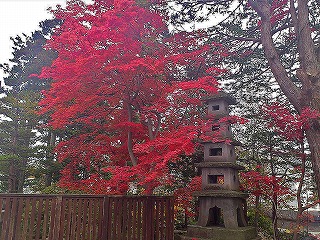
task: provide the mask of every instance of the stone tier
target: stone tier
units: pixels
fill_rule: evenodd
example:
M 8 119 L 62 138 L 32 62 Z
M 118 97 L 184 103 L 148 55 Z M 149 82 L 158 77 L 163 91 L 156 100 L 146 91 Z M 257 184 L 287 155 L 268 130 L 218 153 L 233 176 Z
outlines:
M 197 191 L 193 193 L 193 196 L 198 197 L 206 197 L 223 198 L 240 198 L 245 199 L 249 197 L 249 194 L 237 191 L 228 190 L 222 189 L 224 190 L 207 190 Z
M 228 143 L 229 144 L 235 146 L 242 146 L 242 143 L 236 140 L 232 139 L 222 139 L 218 141 L 213 142 L 211 141 L 203 141 L 199 139 L 200 140 L 195 140 L 199 143 L 204 144 L 213 144 L 222 143 L 226 144 L 227 141 Z
M 199 168 L 230 168 L 238 170 L 242 170 L 246 169 L 242 166 L 233 162 L 199 162 L 201 163 L 196 163 L 195 166 Z
M 204 120 L 212 120 L 212 123 L 217 123 L 218 120 L 222 118 L 230 116 L 229 113 L 223 112 L 219 113 L 212 114 L 214 113 L 212 113 L 203 117 Z
M 220 100 L 224 100 L 230 105 L 235 105 L 237 104 L 237 100 L 235 98 L 228 94 L 222 91 L 221 91 L 216 94 L 211 96 L 206 97 L 205 96 L 202 100 L 206 102 Z

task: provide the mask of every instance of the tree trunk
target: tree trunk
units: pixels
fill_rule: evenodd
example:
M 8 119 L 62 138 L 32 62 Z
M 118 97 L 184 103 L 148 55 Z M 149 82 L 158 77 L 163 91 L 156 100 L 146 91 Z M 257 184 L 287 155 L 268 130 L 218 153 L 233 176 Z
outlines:
M 278 227 L 277 223 L 278 222 L 277 211 L 277 196 L 275 195 L 273 196 L 272 207 L 272 222 L 273 232 L 273 236 L 274 240 L 277 240 L 278 238 L 278 230 L 277 225 Z
M 304 181 L 305 175 L 306 158 L 305 153 L 304 147 L 304 143 L 302 140 L 301 147 L 301 155 L 302 153 L 301 162 L 301 167 L 302 171 L 298 187 L 297 192 L 297 198 L 298 208 L 297 212 L 296 221 L 295 223 L 297 227 L 294 232 L 293 240 L 298 240 L 298 229 L 300 228 L 301 222 L 301 216 L 304 210 L 304 209 L 301 197 L 302 189 Z
M 277 215 L 278 201 L 278 197 L 275 184 L 273 182 L 272 187 L 272 218 L 273 236 L 274 240 L 277 240 L 278 238 L 278 219 Z M 269 135 L 269 158 L 270 163 L 271 173 L 274 178 L 276 178 L 275 168 L 273 162 L 273 152 L 272 135 Z
M 259 218 L 260 212 L 260 196 L 255 196 L 255 206 L 254 221 L 254 227 L 256 227 L 257 229 L 258 225 Z
M 130 129 L 128 132 L 127 142 L 128 141 L 127 145 L 128 151 L 130 158 L 131 161 L 133 166 L 136 166 L 137 164 L 137 160 L 134 154 L 133 149 L 133 145 L 132 132 Z M 133 121 L 133 112 L 132 107 L 130 103 L 129 102 L 127 107 L 128 109 L 128 121 L 131 122 Z
M 311 128 L 306 131 L 306 134 L 309 145 L 311 154 L 311 156 L 312 163 L 314 175 L 314 179 L 316 183 L 317 187 L 318 195 L 318 199 L 320 195 L 320 131 L 319 127 L 318 129 Z
M 47 143 L 47 152 L 46 156 L 47 166 L 47 171 L 45 175 L 45 187 L 47 187 L 51 186 L 52 182 L 54 169 L 53 170 L 51 164 L 54 160 L 54 157 L 53 150 L 55 146 L 56 142 L 56 135 L 51 129 L 48 134 L 49 134 L 49 137 Z
M 298 0 L 298 12 L 295 8 L 294 1 L 291 1 L 291 7 L 290 11 L 293 24 L 296 32 L 298 49 L 299 54 L 300 68 L 297 72 L 297 76 L 302 84 L 302 89 L 298 88 L 290 79 L 281 61 L 274 44 L 272 36 L 271 11 L 270 1 L 266 0 L 249 0 L 249 3 L 261 18 L 261 40 L 264 50 L 267 59 L 272 72 L 281 89 L 288 99 L 300 114 L 304 107 L 309 107 L 320 112 L 320 62 L 319 57 L 317 54 L 316 48 L 311 36 L 311 32 L 309 24 L 308 1 L 304 0 Z M 320 196 L 320 123 L 319 119 L 311 123 L 311 128 L 306 131 L 306 135 L 310 148 L 313 167 L 314 176 L 317 187 L 318 197 Z
M 18 126 L 17 121 L 14 126 L 14 129 L 11 137 L 12 145 L 11 152 L 12 156 L 16 156 L 15 157 L 10 159 L 9 173 L 8 182 L 8 192 L 11 193 L 17 193 L 18 187 L 18 173 L 17 166 L 19 167 L 19 161 L 16 157 L 17 152 L 17 148 L 18 130 Z
M 11 160 L 9 169 L 8 186 L 8 192 L 11 193 L 16 193 L 17 191 L 17 176 L 16 172 L 17 173 L 15 165 L 16 164 L 12 161 L 14 160 Z

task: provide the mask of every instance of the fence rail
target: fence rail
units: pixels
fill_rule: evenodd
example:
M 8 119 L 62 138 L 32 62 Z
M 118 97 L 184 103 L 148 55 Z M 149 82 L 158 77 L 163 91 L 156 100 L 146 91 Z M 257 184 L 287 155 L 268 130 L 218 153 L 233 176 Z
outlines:
M 173 197 L 146 196 L 115 196 L 93 195 L 35 195 L 13 194 L 0 194 L 0 236 L 0 240 L 173 240 Z

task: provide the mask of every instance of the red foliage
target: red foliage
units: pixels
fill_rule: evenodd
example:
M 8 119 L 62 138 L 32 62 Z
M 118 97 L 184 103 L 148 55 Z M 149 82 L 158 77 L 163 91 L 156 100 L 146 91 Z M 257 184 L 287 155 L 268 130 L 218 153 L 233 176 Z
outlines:
M 217 92 L 217 82 L 214 77 L 204 75 L 206 66 L 210 67 L 207 73 L 214 75 L 223 71 L 206 64 L 215 58 L 220 58 L 224 54 L 216 52 L 210 55 L 210 60 L 206 62 L 207 53 L 212 47 L 199 44 L 198 40 L 183 33 L 168 37 L 166 25 L 160 15 L 147 9 L 135 5 L 135 1 L 124 0 L 120 1 L 98 1 L 88 6 L 81 2 L 75 0 L 69 2 L 66 9 L 59 8 L 54 11 L 55 17 L 63 19 L 63 24 L 46 46 L 56 50 L 59 55 L 50 67 L 43 69 L 40 77 L 53 79 L 52 87 L 44 94 L 45 98 L 41 102 L 41 113 L 50 113 L 51 118 L 50 125 L 58 129 L 67 129 L 68 137 L 58 145 L 56 151 L 60 161 L 64 161 L 65 167 L 62 173 L 61 183 L 64 187 L 98 193 L 125 193 L 131 183 L 148 193 L 158 186 L 171 182 L 167 167 L 168 161 L 174 161 L 182 154 L 190 155 L 194 152 L 196 144 L 195 140 L 199 135 L 203 122 L 201 114 L 202 101 L 199 99 Z M 133 162 L 129 153 L 131 146 L 138 163 L 131 166 Z M 192 69 L 197 69 L 197 75 Z
M 296 140 L 294 141 L 302 142 L 304 136 L 303 133 L 306 129 L 308 129 L 310 125 L 310 121 L 311 121 L 320 117 L 319 112 L 309 108 L 304 108 L 300 114 L 291 112 L 288 108 L 280 104 L 275 104 L 271 105 L 264 108 L 265 117 L 269 122 L 269 127 L 274 129 L 277 132 L 289 140 Z
M 260 167 L 258 166 L 257 165 L 257 169 L 252 171 L 244 172 L 241 173 L 242 185 L 243 190 L 244 190 L 256 196 L 261 196 L 267 199 L 269 199 L 273 197 L 274 196 L 282 196 L 290 193 L 290 189 L 287 187 L 283 186 L 282 179 L 274 176 L 271 176 L 263 174 L 259 171 Z
M 175 196 L 175 206 L 177 206 L 178 207 L 174 210 L 177 211 L 179 210 L 179 208 L 183 209 L 185 214 L 188 216 L 193 216 L 195 212 L 192 209 L 193 202 L 193 198 L 192 193 L 196 191 L 200 191 L 201 189 L 201 182 L 202 180 L 200 176 L 195 176 L 192 180 L 185 188 L 181 188 L 176 190 L 174 194 Z

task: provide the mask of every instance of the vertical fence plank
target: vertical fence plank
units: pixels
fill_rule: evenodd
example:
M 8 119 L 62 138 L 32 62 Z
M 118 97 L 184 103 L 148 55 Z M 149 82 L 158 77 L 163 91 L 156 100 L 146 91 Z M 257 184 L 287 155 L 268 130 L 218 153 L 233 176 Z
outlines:
M 143 206 L 142 207 L 143 201 L 138 200 L 138 204 L 137 219 L 138 226 L 137 227 L 137 238 L 140 240 L 140 239 L 144 240 L 146 238 L 142 235 L 144 235 L 144 230 L 143 228 L 144 224 L 142 216 Z
M 71 239 L 70 236 L 71 227 L 72 223 L 72 199 L 70 198 L 68 198 L 65 203 L 67 208 L 66 211 L 66 224 L 65 229 L 66 227 L 65 238 L 67 239 Z
M 133 204 L 132 215 L 132 240 L 136 240 L 137 228 L 137 202 L 133 197 L 132 200 L 132 206 Z
M 14 233 L 16 226 L 17 222 L 16 221 L 17 214 L 16 216 L 17 206 L 17 198 L 11 198 L 10 201 L 11 206 L 10 213 L 10 217 L 8 228 L 8 240 L 12 240 L 13 238 Z
M 121 240 L 126 240 L 126 229 L 127 225 L 126 227 L 127 221 L 127 199 L 128 198 L 124 197 L 122 199 L 121 197 L 122 207 L 121 215 L 122 215 L 120 223 L 121 224 L 120 228 L 121 234 L 120 232 Z
M 50 210 L 50 217 L 49 234 L 49 240 L 55 240 L 54 232 L 55 230 L 54 231 L 55 220 L 54 222 L 55 218 L 56 212 L 57 199 L 56 197 L 51 199 Z
M 97 227 L 99 219 L 98 220 L 99 216 L 98 214 L 99 208 L 98 210 L 99 203 L 99 199 L 93 199 L 93 203 L 92 218 L 93 216 L 92 223 L 92 239 L 95 240 L 98 238 L 97 233 L 97 229 L 98 229 Z
M 79 203 L 79 199 L 73 199 L 72 202 L 72 222 L 70 232 L 70 240 L 72 239 L 76 239 L 77 225 L 77 208 Z
M 60 223 L 59 238 L 64 239 L 66 239 L 66 225 L 69 223 L 67 217 L 68 217 L 67 214 L 68 205 L 67 207 L 68 199 L 70 199 L 66 197 L 62 197 L 61 205 L 60 212 L 61 210 L 60 217 Z
M 104 228 L 106 227 L 106 220 L 104 218 L 105 214 L 104 203 L 104 199 L 106 198 L 99 198 L 98 207 L 98 212 L 97 229 L 97 235 L 96 239 L 99 240 L 99 239 L 106 240 L 106 232 Z
M 77 212 L 76 214 L 77 218 L 76 227 L 75 232 L 76 230 L 76 235 L 74 236 L 76 236 L 75 240 L 80 240 L 80 235 L 81 221 L 82 209 L 82 205 L 83 199 L 78 198 L 77 201 Z
M 31 209 L 30 218 L 29 231 L 27 235 L 27 239 L 29 240 L 33 239 L 33 236 L 35 229 L 34 225 L 36 212 L 36 199 L 34 196 L 31 201 Z
M 109 203 L 107 211 L 108 219 L 107 223 L 105 227 L 107 228 L 106 230 L 108 231 L 107 240 L 112 240 L 112 238 L 115 233 L 114 228 L 115 230 L 115 220 L 113 216 L 114 216 L 115 203 L 115 199 L 108 197 L 108 201 Z
M 5 198 L 1 197 L 0 202 L 0 221 L 1 225 L 0 226 L 0 232 L 1 230 L 0 235 L 0 237 L 2 233 L 2 229 L 4 217 L 3 205 L 4 207 L 3 202 L 4 204 L 4 199 Z
M 123 216 L 122 213 L 123 210 L 122 205 L 122 199 L 118 198 L 116 198 L 116 203 L 115 208 L 117 212 L 114 213 L 116 225 L 116 236 L 115 236 L 117 240 L 121 240 L 121 221 Z
M 149 239 L 154 239 L 154 224 L 153 220 L 154 220 L 153 214 L 154 210 L 154 199 L 150 197 L 146 197 L 145 215 L 146 222 L 145 227 L 146 225 L 145 233 L 146 231 L 146 240 Z
M 174 205 L 173 207 L 174 201 L 173 203 L 173 198 L 168 198 L 170 199 L 166 199 L 166 211 L 165 209 L 166 218 L 165 222 L 166 226 L 166 239 L 169 240 L 173 239 L 173 217 Z
M 134 224 L 133 223 L 133 217 L 132 219 L 133 213 L 133 198 L 128 198 L 128 216 L 127 220 L 128 224 L 127 229 L 128 229 L 127 232 L 127 238 L 128 240 L 132 240 L 133 239 L 133 235 L 132 233 Z
M 29 226 L 30 209 L 31 207 L 31 198 L 26 198 L 25 202 L 24 215 L 23 223 L 24 223 L 22 235 L 22 240 L 28 239 L 27 238 L 27 237 Z
M 103 240 L 109 239 L 109 217 L 108 219 L 109 213 L 109 198 L 108 196 L 104 196 L 102 204 L 103 204 L 102 213 L 102 225 L 101 225 L 99 230 L 99 234 Z
M 40 228 L 42 228 L 41 224 L 43 211 L 43 199 L 44 198 L 40 197 L 37 199 L 38 201 L 37 216 L 36 221 L 35 238 L 35 240 L 39 240 L 40 236 L 40 232 L 42 229 Z
M 4 198 L 4 208 L 1 209 L 5 211 L 4 212 L 2 223 L 1 238 L 2 239 L 6 239 L 6 235 L 8 231 L 7 232 L 7 228 L 9 224 L 10 218 L 9 219 L 10 214 L 9 216 L 10 206 L 10 198 L 8 197 L 9 198 Z
M 82 215 L 82 219 L 81 219 L 82 221 L 80 229 L 80 233 L 82 233 L 80 239 L 84 240 L 85 239 L 87 240 L 87 234 L 88 232 L 86 231 L 87 227 L 87 220 L 88 210 L 88 206 L 89 202 L 88 199 L 83 199 L 83 209 L 80 214 Z
M 70 225 L 70 240 L 75 239 L 76 239 L 76 233 L 78 229 L 77 228 L 78 211 L 79 205 L 79 199 L 75 198 L 74 197 L 70 203 L 72 203 L 72 207 L 70 209 L 71 220 Z
M 17 223 L 17 227 L 15 229 L 13 239 L 22 239 L 21 232 L 22 234 L 23 226 L 22 218 L 24 203 L 25 199 L 21 197 L 19 197 L 18 200 L 18 209 L 16 219 Z
M 164 205 L 164 201 L 162 201 L 160 207 L 159 212 L 160 210 L 159 225 L 160 239 L 165 239 L 164 226 L 166 225 L 164 224 L 165 218 L 165 209 L 166 209 Z
M 56 208 L 52 210 L 55 211 L 55 217 L 51 220 L 53 220 L 53 239 L 58 240 L 62 240 L 61 236 L 60 238 L 60 233 L 61 221 L 60 223 L 61 218 L 62 200 L 63 197 L 61 195 L 59 198 L 59 196 L 54 200 L 56 200 L 55 207 Z
M 88 207 L 87 220 L 88 218 L 87 223 L 87 237 L 86 239 L 90 240 L 92 239 L 93 217 L 93 212 L 92 214 L 93 208 L 93 199 L 89 199 L 88 203 L 89 205 Z
M 44 207 L 43 220 L 42 235 L 42 239 L 47 239 L 47 237 L 48 225 L 47 227 L 49 216 L 49 199 L 45 197 L 44 200 Z

